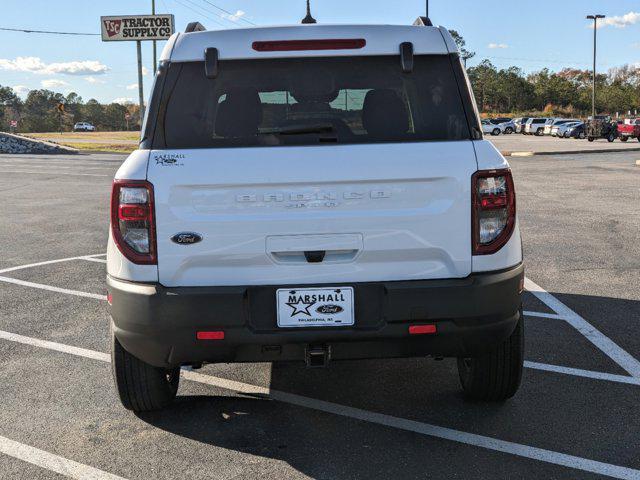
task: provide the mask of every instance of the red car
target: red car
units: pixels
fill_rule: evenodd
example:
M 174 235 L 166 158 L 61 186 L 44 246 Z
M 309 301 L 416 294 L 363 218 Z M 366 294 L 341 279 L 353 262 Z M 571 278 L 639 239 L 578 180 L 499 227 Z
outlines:
M 627 119 L 622 123 L 618 123 L 617 128 L 619 137 L 621 141 L 626 142 L 630 138 L 636 138 L 640 142 L 640 118 L 635 119 Z

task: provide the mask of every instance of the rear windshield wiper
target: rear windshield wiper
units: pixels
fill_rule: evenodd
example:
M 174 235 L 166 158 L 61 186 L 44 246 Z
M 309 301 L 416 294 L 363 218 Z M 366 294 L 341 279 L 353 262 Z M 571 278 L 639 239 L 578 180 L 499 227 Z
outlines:
M 260 135 L 294 135 L 317 134 L 331 133 L 335 131 L 333 124 L 318 124 L 316 125 L 294 125 L 283 127 L 279 127 L 264 129 L 259 132 Z

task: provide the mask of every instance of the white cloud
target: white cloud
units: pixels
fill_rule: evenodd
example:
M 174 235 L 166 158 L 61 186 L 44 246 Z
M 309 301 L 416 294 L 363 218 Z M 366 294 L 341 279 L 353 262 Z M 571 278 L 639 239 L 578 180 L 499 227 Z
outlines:
M 31 89 L 29 87 L 22 85 L 16 85 L 12 87 L 11 87 L 16 94 L 20 96 L 26 96 Z
M 41 81 L 41 85 L 45 88 L 58 88 L 70 85 L 66 82 L 61 80 L 53 79 L 47 79 Z
M 231 15 L 227 14 L 221 14 L 222 17 L 232 21 L 237 22 L 247 13 L 241 10 L 237 10 L 235 14 Z
M 106 83 L 104 80 L 98 79 L 92 76 L 87 76 L 89 77 L 85 77 L 84 80 L 92 84 L 102 84 Z
M 134 84 L 127 85 L 126 88 L 128 90 L 134 90 L 138 89 L 138 83 L 132 83 Z
M 62 74 L 75 75 L 104 74 L 109 70 L 107 66 L 97 61 L 91 60 L 51 63 L 47 64 L 38 57 L 17 57 L 13 60 L 0 58 L 0 69 L 4 70 L 24 72 L 29 72 L 39 74 Z
M 640 22 L 640 13 L 634 12 L 632 11 L 628 13 L 620 16 L 607 17 L 603 19 L 598 19 L 598 29 L 606 26 L 612 26 L 616 28 L 624 28 L 630 25 Z M 593 22 L 591 19 L 587 28 L 593 28 Z
M 134 98 L 126 97 L 118 97 L 120 98 L 116 98 L 110 103 L 117 103 L 122 105 L 133 104 L 135 103 L 135 99 Z
M 487 45 L 489 49 L 506 49 L 510 47 L 506 44 L 502 43 L 491 43 Z

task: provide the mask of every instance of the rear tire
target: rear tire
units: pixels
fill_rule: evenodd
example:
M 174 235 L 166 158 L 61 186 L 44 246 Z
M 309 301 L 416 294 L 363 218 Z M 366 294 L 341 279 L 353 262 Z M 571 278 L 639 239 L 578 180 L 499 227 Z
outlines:
M 590 142 L 592 142 L 596 139 L 593 137 L 588 137 L 588 141 Z
M 165 369 L 152 366 L 132 355 L 123 348 L 113 333 L 111 333 L 111 349 L 112 371 L 117 391 L 122 404 L 127 409 L 136 412 L 141 412 L 159 410 L 168 406 L 174 401 L 178 389 L 180 368 Z
M 620 138 L 621 142 L 626 142 L 628 141 L 628 137 L 622 137 Z
M 514 396 L 520 385 L 522 376 L 524 357 L 524 326 L 522 309 L 520 309 L 518 322 L 514 331 L 511 336 L 498 345 L 495 349 L 479 357 L 473 358 L 458 358 L 458 371 L 464 394 L 468 399 L 484 401 L 504 401 Z
M 513 129 L 512 127 L 508 127 L 506 128 L 504 133 L 507 134 L 511 134 L 513 133 Z
M 491 134 L 494 136 L 496 136 L 500 135 L 501 132 L 499 128 L 497 128 L 493 130 Z
M 543 136 L 544 134 L 544 130 L 543 128 L 539 128 L 536 132 L 535 136 Z

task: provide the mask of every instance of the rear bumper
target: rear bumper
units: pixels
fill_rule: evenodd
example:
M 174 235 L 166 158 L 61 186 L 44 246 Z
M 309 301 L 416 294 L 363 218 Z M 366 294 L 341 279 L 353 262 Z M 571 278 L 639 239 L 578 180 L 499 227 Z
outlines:
M 276 326 L 275 292 L 279 288 L 294 286 L 255 286 L 167 288 L 157 284 L 139 284 L 107 277 L 108 290 L 112 300 L 111 314 L 113 331 L 124 348 L 137 357 L 153 365 L 166 367 L 199 362 L 238 362 L 303 360 L 308 347 L 321 345 L 330 349 L 332 359 L 379 358 L 423 356 L 473 356 L 491 348 L 511 334 L 519 318 L 520 299 L 524 267 L 520 265 L 504 271 L 476 274 L 463 279 L 330 284 L 354 287 L 355 303 L 355 325 L 351 327 L 294 329 L 281 329 Z M 408 325 L 437 324 L 437 334 L 409 336 Z M 224 340 L 204 341 L 195 339 L 199 330 L 224 330 Z

